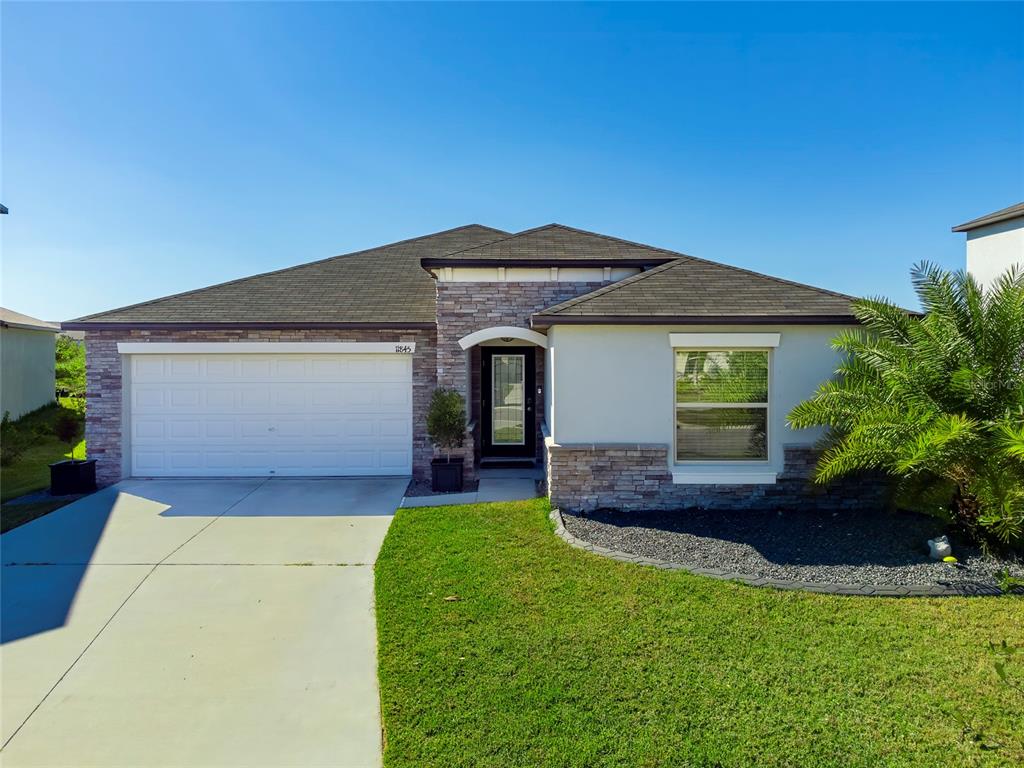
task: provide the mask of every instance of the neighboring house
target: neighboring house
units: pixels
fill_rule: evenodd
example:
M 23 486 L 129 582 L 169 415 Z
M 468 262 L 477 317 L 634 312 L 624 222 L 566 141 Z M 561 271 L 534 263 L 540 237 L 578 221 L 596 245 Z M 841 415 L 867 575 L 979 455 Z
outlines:
M 9 413 L 11 419 L 15 419 L 53 401 L 55 397 L 55 337 L 60 330 L 59 326 L 0 307 L 0 413 Z
M 952 228 L 952 232 L 965 232 L 967 237 L 967 271 L 984 286 L 989 287 L 1012 265 L 1024 266 L 1024 203 L 1020 203 L 986 215 Z
M 834 373 L 838 358 L 828 342 L 842 328 L 856 325 L 848 296 L 649 246 L 554 224 L 514 234 L 473 225 L 162 298 L 64 323 L 64 329 L 84 330 L 87 350 L 87 440 L 102 479 L 110 482 L 126 476 L 410 475 L 427 479 L 434 452 L 425 432 L 426 409 L 436 385 L 457 388 L 469 403 L 466 443 L 462 450 L 470 479 L 481 464 L 543 461 L 553 502 L 571 508 L 615 507 L 742 506 L 800 499 L 852 505 L 869 495 L 867 487 L 830 498 L 807 490 L 817 432 L 795 432 L 785 424 L 788 411 Z

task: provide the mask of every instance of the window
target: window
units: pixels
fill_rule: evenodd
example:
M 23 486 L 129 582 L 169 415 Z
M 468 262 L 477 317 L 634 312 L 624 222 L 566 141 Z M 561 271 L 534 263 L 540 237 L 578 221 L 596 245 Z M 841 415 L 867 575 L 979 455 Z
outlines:
M 765 461 L 768 457 L 768 368 L 769 354 L 767 350 L 690 350 L 676 349 L 675 356 L 676 461 Z

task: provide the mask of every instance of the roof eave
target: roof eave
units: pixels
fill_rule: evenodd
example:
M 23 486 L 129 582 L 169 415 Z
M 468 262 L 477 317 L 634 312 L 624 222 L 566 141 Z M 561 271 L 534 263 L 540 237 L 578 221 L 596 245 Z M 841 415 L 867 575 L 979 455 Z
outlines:
M 535 327 L 547 327 L 558 324 L 571 325 L 761 325 L 784 324 L 815 325 L 854 325 L 860 322 L 854 315 L 683 315 L 666 316 L 646 315 L 613 316 L 609 315 L 552 315 L 534 314 L 531 318 L 531 325 Z
M 953 227 L 951 231 L 955 233 L 967 232 L 971 231 L 995 224 L 1016 219 L 1024 218 L 1024 204 L 1018 204 L 1002 211 L 999 211 L 983 216 Z
M 0 321 L 0 327 L 7 328 L 45 332 L 57 334 L 62 330 L 58 327 L 49 325 L 36 325 L 32 324 L 7 321 Z
M 98 331 L 105 330 L 286 330 L 432 330 L 436 328 L 436 322 L 325 322 L 303 321 L 276 322 L 266 321 L 232 322 L 144 322 L 122 321 L 70 321 L 61 323 L 61 329 L 66 330 Z

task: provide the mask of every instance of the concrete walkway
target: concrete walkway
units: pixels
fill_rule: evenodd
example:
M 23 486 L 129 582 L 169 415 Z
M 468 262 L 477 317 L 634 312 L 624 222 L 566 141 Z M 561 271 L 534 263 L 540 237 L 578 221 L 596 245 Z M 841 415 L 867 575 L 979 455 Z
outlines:
M 377 766 L 381 760 L 372 565 L 408 478 L 340 479 L 275 479 L 127 481 L 79 501 L 2 536 L 2 713 L 2 766 Z
M 516 469 L 494 468 L 479 468 L 478 473 L 479 481 L 477 491 L 406 497 L 402 500 L 401 507 L 429 507 L 446 506 L 493 502 L 528 500 L 538 496 L 537 483 L 543 476 L 542 470 L 535 468 Z

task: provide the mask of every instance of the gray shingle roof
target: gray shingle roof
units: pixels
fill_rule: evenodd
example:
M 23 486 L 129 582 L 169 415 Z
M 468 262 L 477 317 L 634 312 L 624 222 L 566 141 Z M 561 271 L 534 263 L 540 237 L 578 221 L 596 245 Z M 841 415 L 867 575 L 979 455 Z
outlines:
M 691 257 L 681 257 L 673 261 L 582 296 L 551 307 L 533 315 L 534 325 L 546 325 L 564 322 L 591 322 L 602 319 L 636 322 L 656 320 L 706 323 L 735 321 L 792 322 L 854 322 L 851 306 L 853 297 Z
M 678 258 L 681 254 L 650 246 L 556 224 L 551 224 L 528 230 L 488 243 L 424 260 L 424 266 L 473 262 L 535 262 L 539 263 L 566 262 L 602 262 L 659 264 L 671 259 Z
M 227 325 L 254 324 L 293 324 L 312 325 L 341 324 L 434 325 L 436 317 L 434 280 L 419 266 L 422 258 L 463 249 L 509 235 L 504 231 L 478 225 L 471 225 L 371 249 L 249 277 L 83 317 L 63 324 L 66 329 L 107 324 L 142 325 L 150 324 Z
M 0 306 L 0 326 L 18 328 L 30 330 L 50 331 L 55 333 L 59 332 L 60 328 L 58 324 L 45 321 L 4 308 Z
M 953 232 L 965 232 L 995 223 L 1017 218 L 1024 217 L 1024 202 L 993 212 L 951 228 Z

